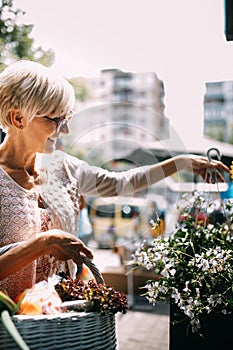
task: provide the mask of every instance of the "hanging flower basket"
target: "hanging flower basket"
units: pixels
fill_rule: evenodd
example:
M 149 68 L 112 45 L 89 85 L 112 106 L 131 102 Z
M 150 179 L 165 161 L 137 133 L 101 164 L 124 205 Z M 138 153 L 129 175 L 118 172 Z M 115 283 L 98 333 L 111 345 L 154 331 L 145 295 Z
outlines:
M 220 349 L 216 344 L 232 341 L 233 345 L 233 337 L 228 325 L 229 320 L 232 326 L 233 296 L 233 216 L 232 203 L 228 202 L 224 207 L 224 212 L 221 220 L 214 222 L 206 213 L 210 210 L 209 194 L 195 193 L 180 212 L 179 222 L 174 233 L 168 238 L 156 238 L 150 243 L 145 242 L 139 245 L 130 263 L 136 268 L 141 265 L 148 270 L 154 272 L 156 278 L 147 282 L 144 296 L 153 304 L 160 302 L 171 303 L 170 344 L 170 350 L 205 349 Z M 206 344 L 212 344 L 212 347 L 206 347 Z M 221 324 L 224 328 L 224 333 L 222 333 Z
M 209 314 L 206 314 L 199 317 L 201 326 L 202 327 L 201 332 L 195 332 L 189 331 L 189 320 L 177 306 L 171 303 L 170 308 L 170 330 L 169 335 L 170 343 L 169 350 L 217 350 L 221 349 L 228 350 L 232 349 L 233 339 L 232 327 L 233 323 L 233 314 L 229 314 L 225 315 L 214 311 Z

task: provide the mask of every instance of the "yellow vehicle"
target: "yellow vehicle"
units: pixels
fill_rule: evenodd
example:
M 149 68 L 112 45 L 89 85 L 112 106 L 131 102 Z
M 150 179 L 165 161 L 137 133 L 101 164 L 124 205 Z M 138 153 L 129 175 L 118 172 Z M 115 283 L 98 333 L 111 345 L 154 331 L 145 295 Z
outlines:
M 132 242 L 139 238 L 143 238 L 150 233 L 149 223 L 150 207 L 151 202 L 147 198 L 131 197 L 113 197 L 109 198 L 98 198 L 93 201 L 90 206 L 90 217 L 93 228 L 93 237 L 99 247 L 107 248 L 123 244 L 128 242 Z

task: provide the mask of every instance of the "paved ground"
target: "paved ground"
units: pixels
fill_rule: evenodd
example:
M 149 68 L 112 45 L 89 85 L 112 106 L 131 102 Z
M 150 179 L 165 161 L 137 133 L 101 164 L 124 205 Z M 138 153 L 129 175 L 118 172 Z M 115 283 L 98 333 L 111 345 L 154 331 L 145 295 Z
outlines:
M 126 315 L 117 314 L 116 321 L 116 325 L 118 341 L 118 350 L 169 350 L 169 317 L 168 315 L 169 311 L 168 306 L 161 305 L 163 306 L 154 307 L 154 310 L 150 309 L 146 310 L 147 308 L 142 306 L 138 307 L 136 304 L 135 309 L 128 311 Z

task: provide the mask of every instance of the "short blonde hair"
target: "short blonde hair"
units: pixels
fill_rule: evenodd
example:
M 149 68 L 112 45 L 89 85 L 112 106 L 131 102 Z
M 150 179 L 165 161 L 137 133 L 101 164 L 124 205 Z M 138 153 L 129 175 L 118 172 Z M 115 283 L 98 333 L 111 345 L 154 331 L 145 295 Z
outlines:
M 50 69 L 38 63 L 26 60 L 21 60 L 8 66 L 7 68 L 0 73 L 0 122 L 3 128 L 11 128 L 11 123 L 10 112 L 14 109 L 19 109 L 22 115 L 26 116 L 30 121 L 36 116 L 43 116 L 52 115 L 57 116 L 69 114 L 73 107 L 75 100 L 73 87 L 68 82 L 66 79 L 59 77 Z

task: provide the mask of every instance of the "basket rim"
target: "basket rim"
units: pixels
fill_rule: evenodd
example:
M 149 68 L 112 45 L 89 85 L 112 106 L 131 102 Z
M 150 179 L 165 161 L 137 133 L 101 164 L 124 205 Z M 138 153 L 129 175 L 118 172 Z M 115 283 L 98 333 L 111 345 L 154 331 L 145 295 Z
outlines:
M 15 319 L 20 320 L 35 320 L 54 319 L 60 319 L 71 318 L 75 318 L 79 317 L 80 318 L 88 316 L 91 317 L 95 316 L 99 316 L 103 317 L 107 315 L 107 316 L 111 315 L 113 316 L 115 315 L 111 312 L 107 312 L 104 314 L 102 314 L 98 312 L 87 312 L 81 311 L 79 312 L 73 311 L 69 312 L 68 312 L 53 314 L 31 315 L 15 315 L 11 316 Z

